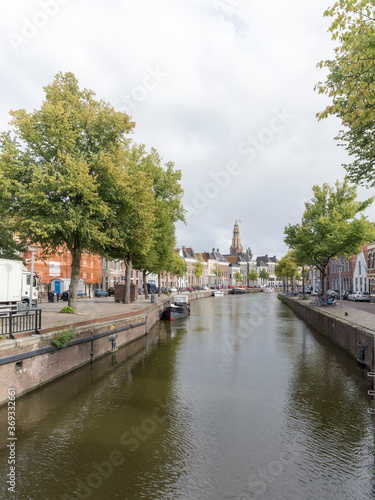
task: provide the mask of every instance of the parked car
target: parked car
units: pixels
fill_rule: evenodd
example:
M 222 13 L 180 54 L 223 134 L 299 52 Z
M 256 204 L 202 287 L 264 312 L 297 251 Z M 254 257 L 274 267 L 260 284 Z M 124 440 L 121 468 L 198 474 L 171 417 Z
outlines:
M 108 296 L 114 296 L 115 294 L 115 287 L 109 287 L 107 291 L 108 292 Z
M 173 287 L 171 288 L 170 289 L 170 293 L 177 293 L 177 288 Z
M 95 297 L 106 297 L 108 296 L 108 292 L 102 289 L 95 289 L 94 294 Z
M 366 292 L 354 292 L 348 295 L 348 300 L 355 301 L 365 301 L 370 302 L 370 295 Z

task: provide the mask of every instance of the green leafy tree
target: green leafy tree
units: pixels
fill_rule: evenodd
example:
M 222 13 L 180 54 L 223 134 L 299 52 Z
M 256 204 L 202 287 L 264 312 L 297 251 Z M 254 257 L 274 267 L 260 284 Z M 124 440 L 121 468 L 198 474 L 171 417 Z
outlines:
M 240 284 L 243 280 L 242 274 L 238 271 L 236 271 L 234 275 L 235 281 L 236 281 L 236 285 L 237 287 L 237 282 L 240 282 Z
M 202 255 L 200 254 L 198 254 L 198 262 L 194 263 L 193 268 L 194 266 L 194 273 L 195 275 L 198 279 L 198 283 L 200 282 L 201 284 L 201 279 L 203 275 L 204 271 L 204 267 Z
M 247 247 L 246 252 L 245 252 L 249 257 L 251 259 L 253 258 L 253 254 L 250 247 Z
M 223 273 L 222 274 L 222 270 L 219 264 L 216 264 L 213 270 L 213 272 L 216 278 L 215 281 L 215 286 L 219 285 L 219 280 L 221 277 Z
M 180 278 L 182 278 L 186 275 L 187 271 L 187 265 L 184 259 L 181 258 L 179 254 L 175 252 L 175 258 L 174 262 L 173 271 L 172 269 L 173 274 Z
M 326 269 L 329 259 L 341 255 L 346 258 L 359 253 L 365 243 L 373 240 L 375 236 L 375 228 L 363 215 L 356 217 L 362 212 L 373 202 L 374 196 L 363 202 L 356 201 L 356 188 L 348 185 L 348 180 L 346 177 L 343 183 L 336 182 L 335 190 L 326 184 L 321 187 L 313 186 L 314 197 L 311 202 L 305 202 L 305 210 L 300 224 L 288 225 L 284 231 L 286 245 L 298 253 L 298 258 L 303 260 L 306 265 L 315 266 L 321 272 L 322 292 L 325 293 L 325 283 Z
M 331 115 L 337 116 L 346 128 L 336 138 L 340 144 L 345 146 L 350 156 L 354 158 L 351 164 L 344 165 L 352 182 L 375 186 L 375 148 L 373 139 L 375 130 L 375 6 L 374 1 L 355 0 L 341 0 L 325 11 L 324 15 L 333 19 L 329 30 L 332 34 L 332 40 L 339 42 L 333 59 L 319 62 L 319 66 L 328 69 L 328 75 L 325 82 L 319 82 L 316 87 L 320 93 L 328 95 L 333 102 L 317 115 L 321 119 Z
M 153 190 L 153 180 L 144 169 L 142 164 L 143 156 L 139 153 L 137 145 L 133 145 L 130 149 L 123 167 L 123 171 L 112 191 L 111 208 L 113 216 L 107 228 L 110 238 L 107 245 L 101 250 L 109 259 L 119 259 L 124 261 L 126 269 L 125 290 L 123 302 L 130 303 L 130 290 L 133 259 L 142 259 L 150 249 L 153 242 L 153 235 L 155 219 L 155 196 Z
M 258 274 L 255 270 L 251 270 L 247 275 L 247 279 L 252 282 L 254 283 L 258 278 Z
M 278 278 L 283 280 L 284 288 L 285 290 L 285 279 L 286 281 L 286 287 L 288 290 L 289 282 L 290 280 L 293 284 L 293 280 L 298 274 L 298 266 L 295 260 L 294 253 L 291 249 L 288 253 L 279 260 L 275 267 L 275 274 Z
M 264 269 L 262 269 L 259 273 L 259 277 L 262 279 L 267 280 L 269 279 L 269 273 Z
M 301 279 L 302 277 L 302 290 L 303 296 L 305 293 L 305 282 L 307 278 L 308 280 L 308 271 L 309 270 L 305 271 L 305 256 L 296 249 L 293 252 L 293 257 L 298 266 L 301 268 L 301 273 L 298 273 L 298 277 L 296 274 L 296 279 Z
M 18 237 L 14 235 L 12 231 L 9 228 L 10 224 L 8 222 L 8 218 L 6 213 L 1 217 L 0 232 L 0 258 L 4 259 L 15 260 L 22 260 L 22 254 L 26 249 L 26 242 L 20 241 Z
M 141 145 L 138 149 L 137 154 L 142 156 L 141 168 L 152 181 L 152 191 L 154 195 L 155 210 L 154 215 L 155 215 L 152 235 L 152 241 L 150 249 L 145 255 L 134 255 L 134 264 L 136 268 L 145 270 L 148 273 L 153 273 L 158 274 L 159 296 L 161 292 L 161 272 L 173 272 L 176 264 L 176 259 L 174 250 L 176 245 L 175 224 L 178 220 L 185 222 L 185 211 L 182 204 L 182 199 L 183 191 L 181 185 L 181 171 L 175 170 L 173 162 L 168 162 L 163 165 L 162 160 L 157 152 L 153 147 L 149 154 L 145 150 L 145 146 Z
M 76 305 L 81 256 L 83 252 L 99 253 L 110 241 L 108 227 L 113 219 L 112 206 L 112 193 L 123 174 L 123 166 L 126 159 L 126 136 L 134 126 L 127 114 L 115 111 L 108 103 L 95 100 L 93 91 L 79 89 L 78 82 L 72 73 L 59 73 L 51 85 L 44 87 L 45 97 L 40 109 L 29 113 L 23 109 L 11 112 L 13 131 L 1 135 L 0 154 L 0 203 L 8 205 L 8 213 L 12 215 L 10 229 L 21 234 L 32 244 L 39 244 L 46 252 L 69 251 L 72 257 L 69 306 L 75 309 Z

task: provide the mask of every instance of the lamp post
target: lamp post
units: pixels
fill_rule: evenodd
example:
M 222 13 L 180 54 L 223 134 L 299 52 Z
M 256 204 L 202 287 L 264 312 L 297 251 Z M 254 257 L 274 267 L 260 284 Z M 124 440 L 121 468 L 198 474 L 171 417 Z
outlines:
M 342 308 L 342 292 L 341 275 L 341 271 L 343 264 L 341 260 L 341 256 L 338 258 L 340 259 L 338 263 L 339 273 L 339 286 L 340 304 L 340 308 Z
M 29 250 L 31 253 L 31 261 L 30 280 L 30 287 L 29 306 L 29 311 L 30 313 L 33 308 L 33 294 L 34 274 L 34 253 L 36 252 L 37 248 L 38 247 L 29 246 Z

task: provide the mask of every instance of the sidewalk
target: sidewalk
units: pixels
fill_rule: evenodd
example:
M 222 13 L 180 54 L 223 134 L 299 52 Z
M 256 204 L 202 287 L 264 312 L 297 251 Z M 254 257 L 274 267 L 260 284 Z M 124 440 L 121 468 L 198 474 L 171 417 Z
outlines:
M 42 310 L 42 318 L 41 331 L 57 327 L 94 320 L 122 315 L 128 315 L 144 311 L 147 307 L 151 305 L 151 299 L 140 298 L 135 302 L 128 304 L 116 303 L 113 297 L 90 298 L 78 300 L 76 311 L 72 314 L 60 312 L 62 308 L 68 305 L 68 302 L 63 301 L 59 301 L 55 303 L 43 302 L 38 304 L 38 308 Z M 168 300 L 168 296 L 157 297 L 157 303 Z
M 340 302 L 336 300 L 336 305 L 332 306 L 319 306 L 311 303 L 311 300 L 297 300 L 307 306 L 320 311 L 322 313 L 327 314 L 346 321 L 354 325 L 356 325 L 375 331 L 375 303 L 372 302 L 368 304 L 372 312 L 361 310 L 351 306 L 346 301 L 342 301 L 342 306 L 340 309 Z

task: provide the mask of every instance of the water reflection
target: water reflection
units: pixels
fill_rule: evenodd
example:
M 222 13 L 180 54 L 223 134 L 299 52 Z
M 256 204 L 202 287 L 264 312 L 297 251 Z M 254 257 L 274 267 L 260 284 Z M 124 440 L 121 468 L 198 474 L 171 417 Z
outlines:
M 370 497 L 373 488 L 372 461 L 372 435 L 367 429 L 371 423 L 367 411 L 369 400 L 367 393 L 369 382 L 356 362 L 306 325 L 271 293 L 207 299 L 192 303 L 190 317 L 175 323 L 162 322 L 151 331 L 149 337 L 120 350 L 17 402 L 17 499 L 70 499 L 74 498 L 107 499 L 270 499 L 360 499 Z M 6 442 L 5 409 L 0 409 L 2 443 Z M 7 471 L 7 450 L 3 448 L 0 454 L 1 471 Z M 2 486 L 2 497 L 6 499 L 6 488 Z

